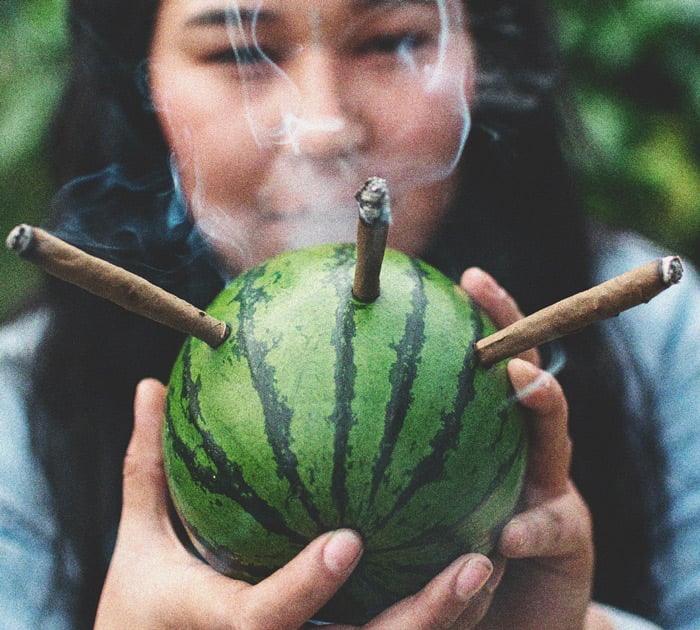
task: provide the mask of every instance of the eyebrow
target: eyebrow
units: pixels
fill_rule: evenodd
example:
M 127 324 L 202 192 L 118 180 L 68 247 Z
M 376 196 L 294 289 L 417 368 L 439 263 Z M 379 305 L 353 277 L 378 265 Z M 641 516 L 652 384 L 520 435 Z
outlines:
M 242 8 L 218 8 L 205 10 L 195 15 L 186 21 L 186 26 L 191 27 L 224 26 L 231 24 L 236 24 L 239 20 L 243 23 L 262 22 L 268 22 L 274 19 L 274 13 L 264 10 L 258 8 L 254 9 Z
M 240 22 L 246 24 L 257 22 L 273 22 L 276 14 L 272 11 L 258 8 L 244 8 L 217 8 L 205 10 L 187 20 L 186 26 L 196 27 L 217 26 L 223 26 Z M 439 0 L 352 0 L 355 9 L 369 9 L 377 7 L 384 7 L 399 6 L 403 4 L 410 5 L 434 5 Z
M 358 6 L 364 8 L 370 8 L 378 6 L 388 6 L 386 7 L 396 6 L 404 4 L 411 5 L 433 5 L 437 4 L 438 0 L 353 0 L 353 3 Z
M 233 8 L 207 9 L 187 20 L 187 26 L 219 26 L 240 21 L 244 23 L 257 22 L 270 22 L 276 17 L 274 12 L 258 8 L 251 9 L 243 7 L 237 9 Z M 399 6 L 403 4 L 421 4 L 425 5 L 436 4 L 438 0 L 352 0 L 355 9 L 368 9 L 376 7 L 384 7 Z

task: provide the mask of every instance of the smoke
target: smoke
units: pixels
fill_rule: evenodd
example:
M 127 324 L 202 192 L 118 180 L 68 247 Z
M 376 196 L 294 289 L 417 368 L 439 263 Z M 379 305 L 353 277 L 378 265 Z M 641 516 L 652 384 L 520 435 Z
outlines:
M 226 13 L 230 44 L 244 88 L 246 115 L 250 130 L 261 148 L 269 144 L 290 145 L 299 154 L 299 140 L 305 133 L 323 131 L 332 134 L 345 128 L 345 121 L 339 117 L 314 117 L 305 111 L 303 89 L 272 59 L 259 39 L 258 27 L 264 2 L 260 0 L 254 9 L 247 8 L 242 12 L 236 0 L 230 0 L 230 11 Z M 460 4 L 452 0 L 438 0 L 424 4 L 434 6 L 437 13 L 438 32 L 433 35 L 436 40 L 434 50 L 424 59 L 416 51 L 426 34 L 408 31 L 398 37 L 395 43 L 397 57 L 405 68 L 409 70 L 412 87 L 427 93 L 438 91 L 444 82 L 446 73 L 454 72 L 455 68 L 446 64 L 451 37 L 465 28 Z M 262 72 L 268 72 L 286 85 L 289 91 L 279 105 L 276 125 L 262 123 L 251 94 L 256 88 L 255 84 Z M 466 68 L 461 67 L 458 88 L 452 96 L 452 103 L 446 102 L 442 106 L 455 108 L 463 118 L 461 141 L 450 161 L 450 168 L 454 168 L 461 155 L 471 123 L 469 107 L 467 103 L 464 83 Z M 315 34 L 315 45 L 320 45 L 323 37 L 320 10 L 315 10 L 309 16 L 310 28 Z M 355 37 L 366 24 L 362 24 L 347 36 Z M 369 98 L 382 99 L 382 93 L 376 93 Z M 350 93 L 356 86 L 342 86 Z M 388 88 L 385 96 L 393 98 Z M 368 22 L 377 18 L 373 13 Z
M 540 353 L 543 357 L 543 372 L 528 386 L 514 393 L 509 399 L 509 403 L 513 404 L 533 393 L 546 386 L 548 374 L 556 377 L 565 367 L 567 361 L 565 352 L 560 343 L 555 341 L 547 345 L 546 349 L 546 353 Z
M 180 295 L 186 295 L 194 302 L 202 303 L 210 299 L 212 273 L 218 275 L 211 250 L 191 220 L 187 206 L 180 191 L 176 174 L 169 172 L 141 177 L 131 177 L 117 164 L 96 173 L 75 179 L 60 190 L 52 201 L 51 218 L 45 227 L 57 236 L 90 253 L 134 272 Z
M 370 175 L 388 180 L 396 224 L 404 223 L 419 192 L 449 181 L 461 157 L 471 125 L 466 86 L 472 70 L 466 50 L 461 1 L 373 3 L 343 24 L 329 23 L 322 4 L 301 19 L 310 37 L 296 32 L 286 40 L 284 29 L 270 30 L 268 17 L 285 4 L 263 1 L 241 7 L 236 0 L 230 0 L 224 11 L 224 32 L 231 72 L 227 101 L 199 99 L 195 111 L 182 98 L 193 91 L 182 87 L 177 68 L 167 81 L 157 81 L 162 68 L 152 60 L 139 66 L 135 80 L 144 97 L 144 106 L 161 120 L 173 152 L 171 169 L 160 174 L 133 178 L 120 164 L 72 182 L 56 196 L 53 231 L 70 242 L 165 285 L 174 286 L 193 266 L 214 266 L 224 280 L 280 251 L 319 243 L 353 241 L 358 213 L 353 194 Z M 444 196 L 438 188 L 432 205 L 444 205 Z M 210 108 L 214 112 L 203 126 L 196 118 L 206 117 Z
M 211 173 L 209 150 L 198 142 L 197 132 L 178 119 L 177 98 L 163 98 L 160 111 L 184 140 L 176 151 L 180 170 L 187 173 L 187 193 L 198 228 L 212 244 L 230 275 L 284 249 L 354 239 L 356 210 L 353 194 L 368 176 L 381 176 L 389 182 L 397 222 L 403 222 L 402 206 L 409 206 L 417 191 L 449 180 L 459 163 L 472 122 L 466 95 L 471 69 L 464 46 L 464 27 L 461 3 L 451 0 L 421 3 L 380 3 L 366 15 L 339 27 L 327 23 L 322 9 L 310 10 L 305 27 L 311 35 L 298 44 L 292 39 L 278 43 L 279 31 L 270 36 L 270 16 L 278 5 L 264 2 L 242 8 L 232 0 L 224 16 L 242 109 L 231 113 L 245 121 L 245 130 L 240 125 L 228 140 L 232 147 L 255 146 L 256 156 L 240 151 L 243 162 L 230 166 L 229 181 L 249 167 L 248 190 L 238 194 L 222 194 L 224 175 Z

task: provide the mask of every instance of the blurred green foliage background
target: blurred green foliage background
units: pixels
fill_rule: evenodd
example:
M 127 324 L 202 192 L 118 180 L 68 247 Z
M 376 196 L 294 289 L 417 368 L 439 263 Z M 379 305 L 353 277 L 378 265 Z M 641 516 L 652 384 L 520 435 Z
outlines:
M 570 69 L 575 102 L 582 118 L 581 151 L 577 153 L 581 175 L 581 189 L 591 215 L 619 225 L 631 227 L 664 244 L 671 251 L 700 262 L 700 0 L 552 0 L 560 23 L 562 47 Z M 0 0 L 0 230 L 3 235 L 18 222 L 39 222 L 52 192 L 45 160 L 45 133 L 60 92 L 66 64 L 65 0 Z M 1 248 L 0 255 L 0 316 L 36 283 L 35 271 Z
M 678 253 L 700 262 L 700 0 L 554 0 L 559 12 L 561 39 L 587 144 L 578 155 L 583 193 L 590 213 L 609 222 L 634 228 Z
M 51 181 L 45 159 L 45 136 L 52 112 L 59 98 L 64 75 L 67 46 L 64 0 L 0 0 L 0 233 L 2 240 L 14 225 L 21 222 L 39 223 L 52 193 Z M 0 250 L 0 316 L 21 299 L 38 280 L 38 274 L 33 266 L 20 260 L 3 246 Z

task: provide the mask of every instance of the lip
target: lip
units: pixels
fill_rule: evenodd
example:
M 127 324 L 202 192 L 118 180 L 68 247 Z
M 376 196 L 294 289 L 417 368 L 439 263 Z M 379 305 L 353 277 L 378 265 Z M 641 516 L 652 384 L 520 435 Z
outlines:
M 313 219 L 324 220 L 343 217 L 357 214 L 357 207 L 353 193 L 343 194 L 337 193 L 326 195 L 311 195 L 303 198 L 298 195 L 285 195 L 280 203 L 269 201 L 260 205 L 257 215 L 262 222 L 274 223 L 286 221 L 307 220 Z
M 276 225 L 285 223 L 290 225 L 299 224 L 309 224 L 320 223 L 335 224 L 344 222 L 357 216 L 357 212 L 356 208 L 350 208 L 346 203 L 346 207 L 324 208 L 297 207 L 291 210 L 286 210 L 282 211 L 272 210 L 263 211 L 258 214 L 257 218 L 260 223 L 271 225 Z
M 354 195 L 365 180 L 366 164 L 362 167 L 358 164 L 339 160 L 322 164 L 299 158 L 284 158 L 273 164 L 258 189 L 255 202 L 261 217 L 271 220 L 281 219 L 291 216 L 314 214 L 335 214 L 339 209 L 348 208 L 356 209 Z

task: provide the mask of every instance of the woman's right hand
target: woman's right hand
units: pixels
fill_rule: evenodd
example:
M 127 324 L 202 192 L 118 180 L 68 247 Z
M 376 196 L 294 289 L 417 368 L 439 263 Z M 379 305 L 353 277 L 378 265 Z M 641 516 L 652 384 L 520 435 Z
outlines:
M 496 551 L 509 561 L 504 576 L 482 628 L 555 628 L 563 630 L 571 628 L 610 628 L 604 614 L 590 604 L 594 560 L 591 518 L 587 507 L 569 476 L 572 446 L 568 431 L 568 403 L 555 377 L 540 369 L 537 351 L 530 350 L 509 362 L 507 370 L 520 404 L 527 413 L 529 444 L 528 464 L 519 512 L 504 526 Z M 489 275 L 480 269 L 469 269 L 462 277 L 461 285 L 489 314 L 500 329 L 523 317 L 512 297 Z
M 220 574 L 188 552 L 180 542 L 171 524 L 168 507 L 168 496 L 161 451 L 161 436 L 165 394 L 164 385 L 148 379 L 138 386 L 135 404 L 135 426 L 124 464 L 123 507 L 116 545 L 98 607 L 96 625 L 97 629 L 118 628 L 200 628 L 281 629 L 301 627 L 325 604 L 347 579 L 361 557 L 363 543 L 355 532 L 344 530 L 325 533 L 313 541 L 289 563 L 257 585 L 236 581 Z M 456 560 L 417 594 L 401 601 L 370 622 L 366 627 L 378 629 L 449 628 L 460 618 L 460 628 L 476 625 L 486 611 L 500 573 L 485 556 L 469 554 Z

